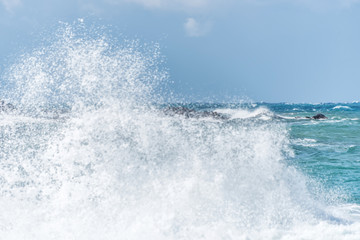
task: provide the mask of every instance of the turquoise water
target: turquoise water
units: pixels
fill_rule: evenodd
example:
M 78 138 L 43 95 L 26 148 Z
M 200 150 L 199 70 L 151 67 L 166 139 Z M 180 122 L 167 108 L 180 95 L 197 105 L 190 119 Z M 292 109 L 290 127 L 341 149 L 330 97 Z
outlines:
M 320 120 L 287 120 L 291 141 L 291 145 L 295 152 L 295 156 L 293 160 L 302 170 L 311 176 L 320 181 L 330 188 L 338 188 L 344 191 L 348 196 L 350 202 L 360 203 L 360 118 L 360 103 L 329 103 L 327 104 L 318 104 L 314 105 L 310 104 L 270 104 L 268 107 L 281 115 L 292 117 L 297 116 L 312 116 L 318 113 L 322 113 L 328 117 L 328 119 Z
M 248 104 L 189 104 L 188 107 L 200 110 L 219 110 L 228 108 L 234 110 L 230 116 L 237 118 L 236 113 L 236 109 L 249 110 L 248 114 L 240 115 L 242 119 L 252 118 L 254 121 L 265 118 L 268 121 L 283 123 L 288 131 L 290 141 L 290 145 L 294 152 L 294 156 L 288 157 L 287 161 L 289 165 L 295 166 L 307 175 L 319 182 L 329 190 L 335 190 L 344 194 L 344 198 L 349 202 L 360 204 L 360 103 L 336 103 L 306 104 L 274 103 L 250 103 Z M 328 118 L 319 120 L 305 118 L 310 117 L 320 113 L 324 114 Z M 259 111 L 255 114 L 250 113 L 263 108 L 271 111 Z

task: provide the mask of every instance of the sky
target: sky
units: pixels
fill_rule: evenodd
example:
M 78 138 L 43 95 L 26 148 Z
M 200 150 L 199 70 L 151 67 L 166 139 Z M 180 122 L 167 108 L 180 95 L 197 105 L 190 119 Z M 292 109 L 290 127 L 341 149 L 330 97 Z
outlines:
M 171 87 L 175 93 L 193 101 L 233 101 L 237 99 L 249 99 L 253 101 L 276 102 L 307 102 L 311 103 L 328 102 L 345 102 L 360 101 L 360 0 L 87 0 L 0 0 L 0 73 L 8 68 L 12 58 L 21 52 L 33 48 L 42 32 L 47 31 L 61 21 L 70 23 L 81 17 L 100 25 L 111 26 L 116 34 L 143 41 L 160 43 L 161 53 L 165 56 Z

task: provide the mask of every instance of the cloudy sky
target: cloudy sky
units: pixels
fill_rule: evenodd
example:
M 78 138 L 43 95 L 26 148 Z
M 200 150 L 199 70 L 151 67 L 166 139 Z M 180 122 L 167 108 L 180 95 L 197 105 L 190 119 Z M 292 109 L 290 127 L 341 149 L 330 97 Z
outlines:
M 241 98 L 248 98 L 256 101 L 279 102 L 325 102 L 360 101 L 360 1 L 356 0 L 30 0 L 0 0 L 0 72 L 6 69 L 14 56 L 33 47 L 40 35 L 56 25 L 59 21 L 72 22 L 79 18 L 101 25 L 112 26 L 114 33 L 146 42 L 156 42 L 160 44 L 175 92 L 193 100 L 223 100 Z

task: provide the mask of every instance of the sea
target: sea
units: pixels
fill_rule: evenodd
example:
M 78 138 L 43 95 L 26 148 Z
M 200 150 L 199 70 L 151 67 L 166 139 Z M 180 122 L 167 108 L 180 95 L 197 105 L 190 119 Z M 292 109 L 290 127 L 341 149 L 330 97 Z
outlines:
M 101 29 L 89 29 L 84 25 L 63 23 L 52 36 L 35 48 L 18 56 L 2 74 L 0 95 L 4 103 L 0 116 L 0 239 L 47 239 L 185 240 L 320 239 L 360 239 L 360 103 L 271 103 L 251 101 L 221 102 L 181 102 L 168 88 L 167 82 L 169 78 L 159 46 L 130 40 L 118 41 L 103 33 Z M 324 119 L 311 118 L 320 113 L 326 115 Z

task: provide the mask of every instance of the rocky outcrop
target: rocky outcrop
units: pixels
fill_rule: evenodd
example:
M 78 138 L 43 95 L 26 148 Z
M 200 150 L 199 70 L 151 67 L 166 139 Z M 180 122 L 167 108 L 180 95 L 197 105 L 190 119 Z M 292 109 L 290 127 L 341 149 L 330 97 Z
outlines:
M 326 119 L 328 118 L 324 115 L 322 114 L 318 114 L 314 116 L 313 115 L 312 119 Z
M 312 117 L 308 117 L 308 116 L 305 118 L 312 119 L 317 119 L 315 120 L 322 119 L 327 119 L 327 117 L 323 114 L 317 114 Z

